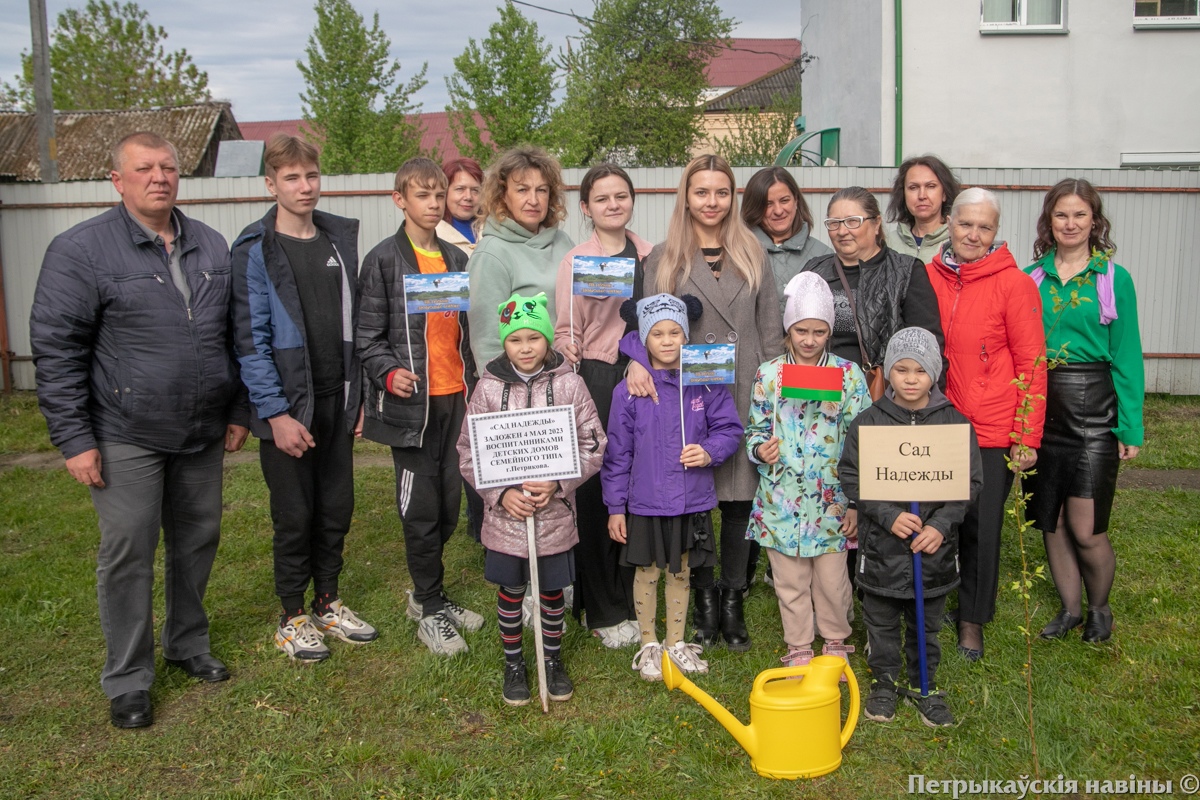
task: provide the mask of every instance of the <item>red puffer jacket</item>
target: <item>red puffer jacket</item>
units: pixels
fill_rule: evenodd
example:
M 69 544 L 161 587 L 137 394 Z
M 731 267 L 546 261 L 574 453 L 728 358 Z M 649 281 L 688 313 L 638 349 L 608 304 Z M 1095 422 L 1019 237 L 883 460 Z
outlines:
M 955 269 L 945 264 L 945 248 L 926 267 L 938 300 L 948 361 L 947 397 L 973 424 L 981 448 L 1007 448 L 1015 442 L 1011 434 L 1017 433 L 1022 444 L 1035 449 L 1040 446 L 1045 414 L 1044 400 L 1035 399 L 1024 428 L 1016 416 L 1027 394 L 1044 398 L 1046 390 L 1045 338 L 1040 294 L 1032 279 L 1020 270 L 1006 245 L 1002 244 L 983 258 Z M 1022 392 L 1012 381 L 1023 373 L 1030 385 Z

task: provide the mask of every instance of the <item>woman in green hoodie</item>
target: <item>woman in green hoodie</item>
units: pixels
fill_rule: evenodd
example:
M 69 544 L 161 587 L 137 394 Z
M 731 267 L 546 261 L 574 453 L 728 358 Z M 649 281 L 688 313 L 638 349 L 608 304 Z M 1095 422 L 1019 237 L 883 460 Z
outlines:
M 888 225 L 885 230 L 887 245 L 898 252 L 916 257 L 928 265 L 945 242 L 949 241 L 948 218 L 953 202 L 961 190 L 961 185 L 944 162 L 936 156 L 927 154 L 907 159 L 899 168 L 891 192 L 887 215 Z
M 567 217 L 560 164 L 551 156 L 538 147 L 521 147 L 506 151 L 485 174 L 479 215 L 484 221 L 475 251 L 468 264 L 471 305 L 468 315 L 472 351 L 477 365 L 487 364 L 503 352 L 494 321 L 495 309 L 515 292 L 530 297 L 544 291 L 547 295 L 549 319 L 555 319 L 554 297 L 559 264 L 574 244 L 558 225 Z

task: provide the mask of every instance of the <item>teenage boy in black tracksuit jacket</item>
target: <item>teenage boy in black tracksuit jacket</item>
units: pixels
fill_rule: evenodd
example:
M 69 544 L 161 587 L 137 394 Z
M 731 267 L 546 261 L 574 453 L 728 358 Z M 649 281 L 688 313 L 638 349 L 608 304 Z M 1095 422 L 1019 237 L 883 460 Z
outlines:
M 443 550 L 458 521 L 462 490 L 456 446 L 475 369 L 469 345 L 466 312 L 408 313 L 404 275 L 465 272 L 467 257 L 463 251 L 438 239 L 435 230 L 445 211 L 447 180 L 440 167 L 428 158 L 414 158 L 397 170 L 393 200 L 406 217 L 399 230 L 372 249 L 363 261 L 356 344 L 366 377 L 363 437 L 391 446 L 395 468 L 397 505 L 405 540 L 407 565 L 414 588 L 409 594 L 406 615 L 418 622 L 417 637 L 435 654 L 452 655 L 469 649 L 460 632 L 479 630 L 484 618 L 448 599 L 444 590 Z

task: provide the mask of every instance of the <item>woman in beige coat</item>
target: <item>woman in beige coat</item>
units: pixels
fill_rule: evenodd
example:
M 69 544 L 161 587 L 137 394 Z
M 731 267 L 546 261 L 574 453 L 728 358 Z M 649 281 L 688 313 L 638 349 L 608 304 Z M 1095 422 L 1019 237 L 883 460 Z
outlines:
M 690 162 L 682 178 L 666 241 L 653 249 L 645 264 L 644 292 L 647 296 L 663 292 L 679 295 L 692 294 L 703 302 L 703 315 L 690 325 L 692 343 L 715 342 L 736 344 L 734 399 L 744 425 L 749 415 L 751 389 L 758 365 L 782 353 L 782 321 L 776 287 L 764 249 L 738 214 L 734 174 L 721 156 L 705 155 Z M 695 642 L 704 645 L 716 644 L 719 636 L 730 650 L 746 651 L 751 647 L 742 608 L 750 546 L 746 536 L 752 502 L 760 477 L 743 450 L 716 469 L 716 485 L 721 516 L 720 543 L 721 578 L 717 583 L 711 568 L 692 571 Z M 632 394 L 653 395 L 653 384 L 640 366 L 631 365 L 628 380 Z M 644 367 L 646 354 L 636 337 L 626 338 L 621 348 Z

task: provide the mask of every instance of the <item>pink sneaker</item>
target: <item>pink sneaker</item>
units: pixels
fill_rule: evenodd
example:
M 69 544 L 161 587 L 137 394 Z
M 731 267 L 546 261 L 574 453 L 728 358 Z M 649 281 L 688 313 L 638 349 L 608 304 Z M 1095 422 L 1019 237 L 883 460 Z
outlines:
M 827 640 L 822 648 L 822 654 L 840 657 L 848 663 L 847 654 L 855 652 L 855 647 L 850 645 L 846 645 L 843 640 Z M 841 683 L 847 681 L 844 672 L 840 678 Z
M 811 648 L 789 647 L 788 654 L 780 659 L 783 664 L 787 667 L 802 666 L 809 664 L 814 656 L 814 652 Z

